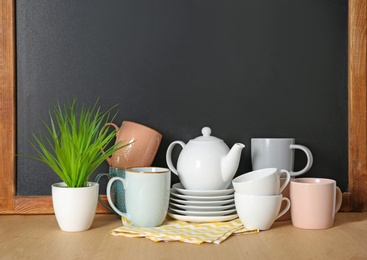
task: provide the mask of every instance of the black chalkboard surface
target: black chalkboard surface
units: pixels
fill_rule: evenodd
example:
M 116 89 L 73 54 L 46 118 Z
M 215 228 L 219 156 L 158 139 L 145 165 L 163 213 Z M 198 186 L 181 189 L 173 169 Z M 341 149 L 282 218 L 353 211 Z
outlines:
M 202 126 L 211 126 L 213 135 L 222 139 L 231 147 L 237 141 L 245 145 L 237 175 L 251 170 L 251 137 L 294 137 L 298 143 L 310 148 L 314 156 L 314 165 L 306 175 L 333 178 L 343 191 L 347 190 L 348 173 L 347 126 L 347 0 L 255 0 L 243 1 L 233 0 L 219 1 L 215 0 L 189 1 L 166 0 L 148 1 L 141 0 L 73 1 L 16 0 L 17 81 L 17 153 L 22 154 L 34 153 L 24 137 L 43 129 L 40 118 L 47 119 L 49 110 L 58 99 L 61 103 L 76 96 L 81 103 L 93 104 L 98 96 L 104 109 L 119 103 L 119 113 L 114 122 L 120 125 L 123 120 L 130 120 L 150 126 L 163 133 L 163 139 L 153 165 L 166 167 L 165 155 L 168 145 L 175 140 L 187 141 L 200 135 Z M 50 185 L 59 180 L 48 167 L 34 160 L 17 157 L 17 195 L 50 195 Z M 295 169 L 301 169 L 305 160 L 302 154 L 296 154 Z M 108 172 L 108 164 L 104 163 L 98 171 Z M 173 177 L 172 182 L 177 182 L 179 178 Z

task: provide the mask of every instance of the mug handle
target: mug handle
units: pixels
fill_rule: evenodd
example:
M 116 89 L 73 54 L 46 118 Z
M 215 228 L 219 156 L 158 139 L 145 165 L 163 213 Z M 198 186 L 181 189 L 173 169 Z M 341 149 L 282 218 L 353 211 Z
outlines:
M 100 132 L 101 132 L 108 126 L 113 126 L 115 128 L 116 132 L 117 134 L 117 132 L 119 129 L 119 128 L 116 124 L 112 123 L 106 123 L 102 128 Z M 112 161 L 111 157 L 107 157 L 106 160 L 108 162 L 109 166 L 112 166 Z M 102 153 L 105 153 L 102 147 L 101 149 Z
M 124 188 L 126 191 L 126 187 L 127 185 L 126 180 L 120 177 L 114 177 L 110 179 L 107 185 L 106 192 L 108 201 L 110 205 L 115 212 L 116 213 L 130 221 L 132 220 L 128 214 L 129 213 L 124 213 L 117 209 L 117 208 L 113 203 L 113 201 L 111 197 L 111 189 L 113 182 L 117 181 L 121 181 Z M 125 198 L 125 206 L 126 204 L 126 196 Z
M 297 149 L 301 150 L 306 154 L 307 158 L 307 163 L 305 167 L 301 170 L 296 172 L 291 171 L 291 176 L 297 176 L 306 173 L 312 167 L 313 161 L 313 156 L 310 150 L 306 147 L 302 145 L 292 144 L 290 145 L 290 149 Z
M 342 203 L 342 193 L 339 187 L 336 186 L 336 194 L 335 209 L 335 214 L 340 210 Z
M 108 173 L 101 173 L 97 175 L 94 181 L 95 182 L 99 183 L 101 177 L 105 176 L 109 179 L 107 180 L 111 179 L 111 175 Z M 113 209 L 105 203 L 103 201 L 100 196 L 100 193 L 98 196 L 98 200 L 104 207 L 112 212 L 113 212 Z
M 285 197 L 282 198 L 282 203 L 283 201 L 287 201 L 287 205 L 278 215 L 276 219 L 280 218 L 282 216 L 289 210 L 290 206 L 291 203 L 289 199 Z
M 181 141 L 173 141 L 169 146 L 166 153 L 166 161 L 168 166 L 170 170 L 178 176 L 178 172 L 176 168 L 174 166 L 172 162 L 172 151 L 175 145 L 178 144 L 184 148 L 185 145 L 186 144 Z
M 285 173 L 286 175 L 286 179 L 283 184 L 280 188 L 280 192 L 278 193 L 283 193 L 281 192 L 285 189 L 289 182 L 291 177 L 290 178 L 290 173 L 286 170 L 282 169 L 281 171 L 280 169 L 280 173 Z

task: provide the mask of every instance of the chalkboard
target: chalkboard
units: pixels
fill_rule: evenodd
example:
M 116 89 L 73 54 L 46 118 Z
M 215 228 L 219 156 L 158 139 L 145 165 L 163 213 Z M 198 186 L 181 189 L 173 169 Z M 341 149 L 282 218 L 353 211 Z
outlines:
M 303 176 L 334 178 L 342 191 L 347 191 L 348 183 L 347 39 L 348 0 L 259 0 L 239 1 L 233 0 L 219 1 L 215 0 L 189 1 L 166 0 L 148 1 L 141 0 L 77 1 L 35 1 L 16 0 L 17 92 L 17 154 L 35 154 L 24 137 L 43 129 L 40 118 L 47 119 L 49 110 L 58 99 L 61 103 L 75 96 L 81 103 L 93 104 L 98 96 L 104 109 L 119 103 L 119 112 L 114 122 L 120 125 L 123 120 L 130 120 L 147 125 L 161 132 L 163 139 L 153 165 L 166 167 L 165 155 L 167 147 L 172 141 L 179 140 L 186 142 L 200 135 L 202 126 L 211 126 L 213 135 L 222 139 L 230 146 L 237 142 L 245 143 L 237 175 L 251 170 L 251 137 L 294 137 L 297 143 L 309 147 L 314 156 L 313 168 Z M 46 166 L 29 158 L 17 157 L 17 195 L 50 195 L 50 185 L 60 179 Z M 304 155 L 296 153 L 295 169 L 301 169 L 305 161 Z M 108 171 L 108 164 L 104 163 L 98 170 L 95 174 Z M 177 182 L 178 178 L 173 175 L 172 182 Z

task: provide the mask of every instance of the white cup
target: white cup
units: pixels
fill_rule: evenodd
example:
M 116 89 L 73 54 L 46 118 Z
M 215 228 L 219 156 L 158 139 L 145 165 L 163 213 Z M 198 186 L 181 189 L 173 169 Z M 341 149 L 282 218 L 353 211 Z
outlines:
M 245 227 L 250 229 L 267 230 L 272 226 L 275 220 L 285 214 L 289 210 L 290 206 L 290 200 L 282 196 L 281 194 L 277 195 L 270 195 L 264 196 L 243 194 L 235 192 L 235 206 L 240 219 L 244 226 Z M 286 201 L 287 206 L 279 213 L 282 201 Z
M 295 144 L 295 138 L 251 138 L 251 147 L 252 169 L 255 170 L 271 167 L 282 169 L 289 171 L 291 176 L 297 176 L 306 173 L 311 167 L 313 163 L 313 157 L 311 151 L 306 147 L 302 145 Z M 294 172 L 293 169 L 294 165 L 294 161 L 295 149 L 298 149 L 304 152 L 307 158 L 307 162 L 305 166 L 302 170 Z
M 285 170 L 279 170 L 275 168 L 268 168 L 249 172 L 241 175 L 232 180 L 232 184 L 234 188 L 235 192 L 240 193 L 251 195 L 277 195 L 281 193 L 290 181 L 290 173 Z M 286 175 L 286 178 L 281 187 L 280 185 L 280 178 L 282 175 Z

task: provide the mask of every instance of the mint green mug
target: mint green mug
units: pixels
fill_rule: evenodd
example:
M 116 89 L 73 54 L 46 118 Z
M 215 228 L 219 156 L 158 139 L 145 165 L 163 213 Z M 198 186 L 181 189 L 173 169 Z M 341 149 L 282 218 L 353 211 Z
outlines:
M 125 170 L 125 178 L 118 177 L 114 177 L 109 180 L 106 191 L 108 201 L 113 210 L 121 216 L 127 219 L 133 226 L 146 227 L 155 227 L 161 225 L 167 216 L 170 195 L 171 173 L 169 169 L 158 167 L 137 167 L 135 168 L 130 168 Z M 112 185 L 116 182 L 122 184 L 125 190 L 125 195 L 126 213 L 119 210 L 112 199 L 111 193 Z

